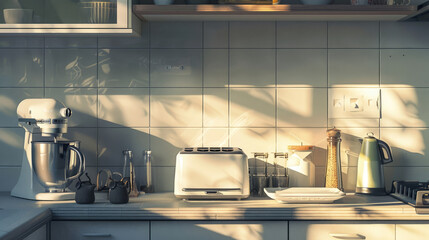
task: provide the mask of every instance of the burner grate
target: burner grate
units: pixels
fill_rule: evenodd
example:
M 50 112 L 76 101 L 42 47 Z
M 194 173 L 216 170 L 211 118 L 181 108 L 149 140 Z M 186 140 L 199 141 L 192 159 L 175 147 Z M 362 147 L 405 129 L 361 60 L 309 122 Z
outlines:
M 417 207 L 429 208 L 429 182 L 407 181 L 393 181 L 391 195 L 396 198 L 412 206 Z

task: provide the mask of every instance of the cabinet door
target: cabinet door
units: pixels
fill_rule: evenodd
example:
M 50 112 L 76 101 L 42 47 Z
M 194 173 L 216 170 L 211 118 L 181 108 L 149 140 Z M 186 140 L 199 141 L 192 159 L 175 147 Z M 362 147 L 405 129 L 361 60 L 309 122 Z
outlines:
M 395 224 L 385 224 L 377 222 L 349 221 L 304 221 L 300 222 L 296 221 L 289 222 L 290 232 L 290 240 L 329 240 L 354 239 L 377 240 L 383 239 L 384 240 L 395 240 Z
M 38 229 L 31 234 L 25 238 L 23 239 L 26 240 L 45 240 L 49 239 L 47 237 L 46 230 L 47 232 L 46 225 L 44 225 Z
M 71 240 L 82 239 L 82 240 L 91 239 L 122 240 L 122 239 L 131 240 L 149 240 L 149 222 L 127 221 L 53 221 L 51 224 L 51 240 Z
M 130 2 L 126 0 L 92 1 L 60 0 L 34 0 L 28 1 L 0 0 L 0 28 L 18 29 L 25 28 L 23 29 L 34 28 L 40 29 L 51 28 L 127 28 L 127 11 L 129 11 Z
M 182 240 L 196 239 L 213 240 L 229 240 L 233 239 L 240 240 L 260 240 L 264 239 L 287 240 L 288 230 L 287 221 L 221 221 L 155 221 L 151 223 L 151 240 L 163 240 L 167 239 Z
M 429 226 L 429 222 L 425 221 L 427 222 L 412 222 L 404 224 L 397 224 L 396 227 L 396 240 L 401 240 L 420 239 L 428 239 L 429 237 L 429 230 L 428 232 Z

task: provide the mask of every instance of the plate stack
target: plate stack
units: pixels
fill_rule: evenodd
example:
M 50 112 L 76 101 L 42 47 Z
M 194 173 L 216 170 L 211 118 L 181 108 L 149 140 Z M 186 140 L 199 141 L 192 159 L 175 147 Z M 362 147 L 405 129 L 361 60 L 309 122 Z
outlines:
M 89 19 L 88 20 L 89 23 L 116 23 L 117 9 L 117 4 L 116 2 L 106 1 L 89 1 L 87 2 L 80 2 L 81 6 L 84 11 L 84 16 Z
M 344 197 L 345 193 L 336 188 L 310 187 L 294 187 L 290 188 L 265 188 L 264 190 L 267 195 L 271 198 L 276 200 L 282 203 L 332 203 L 336 200 L 338 200 Z

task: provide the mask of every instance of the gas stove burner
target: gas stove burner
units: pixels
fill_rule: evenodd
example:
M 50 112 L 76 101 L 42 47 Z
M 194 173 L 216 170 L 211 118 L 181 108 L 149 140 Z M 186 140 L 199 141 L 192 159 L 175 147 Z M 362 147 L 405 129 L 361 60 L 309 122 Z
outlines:
M 407 181 L 393 181 L 392 185 L 391 196 L 392 196 L 414 207 L 419 208 L 429 208 L 429 182 Z

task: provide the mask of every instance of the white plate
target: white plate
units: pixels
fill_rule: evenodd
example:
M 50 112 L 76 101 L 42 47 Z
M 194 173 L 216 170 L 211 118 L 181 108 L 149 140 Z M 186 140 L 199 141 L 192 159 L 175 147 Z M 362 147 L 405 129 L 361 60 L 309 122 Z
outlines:
M 331 203 L 344 197 L 345 193 L 335 188 L 314 188 L 310 187 L 306 188 L 299 188 L 296 187 L 292 188 L 265 188 L 264 190 L 267 195 L 271 198 L 283 203 Z

